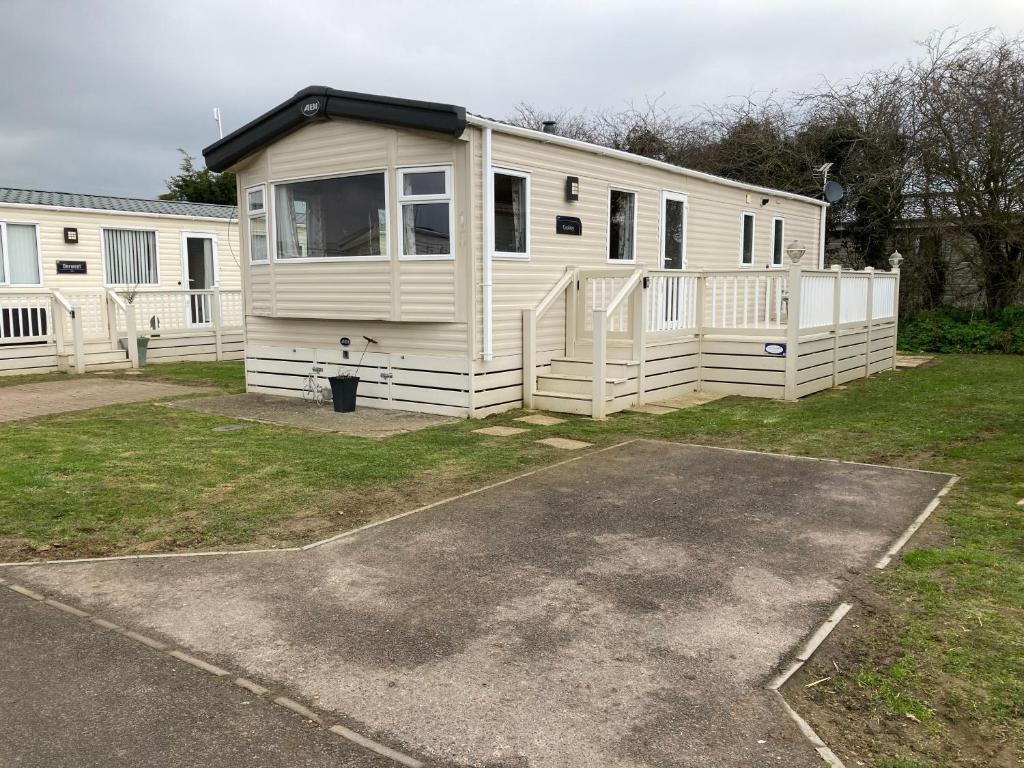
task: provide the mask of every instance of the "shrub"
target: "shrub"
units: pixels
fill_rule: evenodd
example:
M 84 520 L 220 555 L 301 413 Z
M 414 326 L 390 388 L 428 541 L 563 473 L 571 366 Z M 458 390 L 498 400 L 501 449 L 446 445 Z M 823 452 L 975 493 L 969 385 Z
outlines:
M 949 308 L 923 311 L 901 324 L 899 335 L 899 347 L 903 350 L 915 352 L 936 352 L 1001 353 L 1024 354 L 1024 304 L 1006 307 L 1001 314 L 995 317 L 985 317 L 968 311 Z

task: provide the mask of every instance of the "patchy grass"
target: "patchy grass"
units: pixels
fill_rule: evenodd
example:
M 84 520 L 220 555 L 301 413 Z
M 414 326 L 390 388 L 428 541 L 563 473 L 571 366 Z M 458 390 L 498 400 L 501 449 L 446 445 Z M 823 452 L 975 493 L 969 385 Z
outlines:
M 181 384 L 219 387 L 230 393 L 240 393 L 245 391 L 244 363 L 240 361 L 226 361 L 224 362 L 186 362 L 151 364 L 135 372 L 119 370 L 101 374 L 92 373 L 88 374 L 49 373 L 0 376 L 0 387 L 51 381 L 69 381 L 81 378 L 104 378 L 166 381 Z
M 956 472 L 963 478 L 913 544 L 919 546 L 882 577 L 865 576 L 857 587 L 857 608 L 805 669 L 789 694 L 797 708 L 839 753 L 869 765 L 903 768 L 1015 765 L 1024 755 L 1024 509 L 1015 503 L 1024 496 L 1024 357 L 948 356 L 931 366 L 884 375 L 793 403 L 731 398 L 661 416 L 619 414 L 602 423 L 568 417 L 566 423 L 502 439 L 472 434 L 481 422 L 460 422 L 377 441 L 256 424 L 234 432 L 212 431 L 231 420 L 143 403 L 0 426 L 0 556 L 19 559 L 299 542 L 564 458 L 566 454 L 533 442 L 540 437 L 559 436 L 607 445 L 639 436 Z M 146 369 L 146 376 L 241 390 L 241 364 L 162 365 Z M 489 424 L 511 424 L 516 412 L 487 419 Z M 807 690 L 798 683 L 828 675 L 830 680 Z

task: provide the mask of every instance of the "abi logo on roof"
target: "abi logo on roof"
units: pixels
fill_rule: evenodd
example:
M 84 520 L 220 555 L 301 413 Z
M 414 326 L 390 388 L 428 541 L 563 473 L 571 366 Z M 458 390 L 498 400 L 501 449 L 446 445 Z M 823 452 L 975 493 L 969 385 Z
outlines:
M 320 112 L 320 102 L 317 98 L 313 100 L 303 103 L 300 109 L 303 116 L 308 117 L 314 117 Z

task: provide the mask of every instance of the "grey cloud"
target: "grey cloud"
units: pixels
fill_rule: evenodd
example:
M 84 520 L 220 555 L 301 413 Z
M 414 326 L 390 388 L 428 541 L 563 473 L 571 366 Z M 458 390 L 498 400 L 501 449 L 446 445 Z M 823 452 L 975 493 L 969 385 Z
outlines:
M 177 146 L 196 154 L 217 136 L 211 108 L 220 105 L 229 131 L 309 84 L 458 103 L 480 114 L 502 117 L 523 100 L 542 106 L 601 109 L 661 95 L 663 105 L 684 109 L 749 93 L 790 92 L 812 87 L 824 76 L 837 80 L 914 55 L 915 43 L 934 29 L 956 24 L 970 30 L 993 25 L 1015 35 L 1022 28 L 1016 1 L 800 3 L 567 2 L 508 3 L 460 2 L 211 2 L 57 2 L 5 0 L 0 52 L 0 185 L 144 196 L 157 195 L 177 166 Z

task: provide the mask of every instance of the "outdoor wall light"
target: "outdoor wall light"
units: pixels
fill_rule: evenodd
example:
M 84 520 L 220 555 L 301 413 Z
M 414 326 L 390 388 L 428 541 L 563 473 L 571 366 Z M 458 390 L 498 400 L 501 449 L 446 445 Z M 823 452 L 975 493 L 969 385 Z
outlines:
M 798 264 L 806 252 L 806 249 L 799 240 L 793 240 L 786 248 L 786 253 L 793 265 Z
M 567 201 L 579 201 L 579 177 L 571 176 L 567 176 L 566 179 L 565 195 Z
M 901 264 L 904 260 L 904 258 L 897 249 L 891 255 L 888 260 L 890 265 L 893 270 L 898 270 Z

